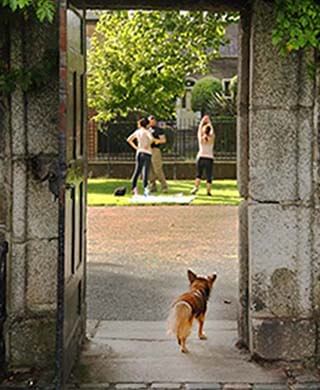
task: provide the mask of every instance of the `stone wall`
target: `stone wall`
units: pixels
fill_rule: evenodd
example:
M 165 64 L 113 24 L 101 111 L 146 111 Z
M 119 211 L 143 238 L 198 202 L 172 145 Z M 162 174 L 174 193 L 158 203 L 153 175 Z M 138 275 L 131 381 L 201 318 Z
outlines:
M 6 128 L 4 158 L 0 161 L 3 174 L 0 179 L 0 186 L 3 185 L 4 175 L 8 195 L 6 201 L 6 228 L 5 236 L 9 243 L 7 292 L 8 298 L 8 318 L 6 322 L 7 360 L 11 366 L 52 366 L 54 362 L 55 340 L 57 249 L 58 241 L 58 203 L 54 201 L 48 187 L 48 181 L 41 182 L 36 176 L 41 174 L 40 166 L 33 171 L 31 167 L 32 158 L 42 153 L 42 159 L 48 165 L 58 155 L 58 144 L 57 129 L 59 97 L 58 92 L 58 69 L 56 66 L 45 87 L 33 89 L 26 93 L 18 86 L 11 96 L 10 115 Z M 11 44 L 10 61 L 12 66 L 24 68 L 41 65 L 43 56 L 48 48 L 57 52 L 58 38 L 57 24 L 41 25 L 36 20 L 30 20 L 26 23 L 22 22 L 11 29 Z
M 314 61 L 313 52 L 294 54 L 282 58 L 272 43 L 271 37 L 274 20 L 272 4 L 259 0 L 255 0 L 253 7 L 250 36 L 249 65 L 249 117 L 244 107 L 239 123 L 240 135 L 239 156 L 244 159 L 239 162 L 240 193 L 247 199 L 241 209 L 240 228 L 241 245 L 240 259 L 244 268 L 242 278 L 248 277 L 248 284 L 243 286 L 239 297 L 244 298 L 248 287 L 248 299 L 247 314 L 242 306 L 242 317 L 248 319 L 248 329 L 242 320 L 242 338 L 249 343 L 251 354 L 267 359 L 302 360 L 314 357 L 316 350 L 317 331 L 314 308 L 315 273 L 318 266 L 315 263 L 314 232 L 320 229 L 315 217 L 314 193 L 315 189 L 314 180 L 314 108 L 315 98 L 314 79 L 308 74 L 307 63 Z M 243 104 L 245 99 L 245 91 L 243 90 Z M 247 246 L 243 240 L 247 238 Z
M 9 98 L 4 94 L 0 94 L 0 241 L 4 240 L 8 229 L 7 222 L 7 210 L 9 206 L 7 202 L 10 177 L 9 160 L 10 162 L 10 150 L 8 142 L 9 140 Z M 9 43 L 7 27 L 4 23 L 1 23 L 0 30 L 0 57 L 7 65 L 9 62 Z
M 316 102 L 314 112 L 314 121 L 315 125 L 314 129 L 313 158 L 313 177 L 314 199 L 314 210 L 312 219 L 313 254 L 312 259 L 313 269 L 312 280 L 313 300 L 314 316 L 317 327 L 317 358 L 319 361 L 320 355 L 320 54 L 318 51 L 317 56 L 317 62 L 318 68 L 317 73 L 315 90 Z

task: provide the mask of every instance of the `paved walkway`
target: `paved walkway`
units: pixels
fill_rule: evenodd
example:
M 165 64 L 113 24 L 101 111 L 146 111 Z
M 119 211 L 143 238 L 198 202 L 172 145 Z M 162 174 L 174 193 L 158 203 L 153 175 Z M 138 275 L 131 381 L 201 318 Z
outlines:
M 160 207 L 128 207 L 88 208 L 88 337 L 81 358 L 70 379 L 69 389 L 96 390 L 165 390 L 320 390 L 320 381 L 312 375 L 302 371 L 293 371 L 287 367 L 263 367 L 251 361 L 247 353 L 236 348 L 237 334 L 236 328 L 237 282 L 238 265 L 237 260 L 237 207 L 164 206 Z M 186 272 L 188 266 L 201 273 L 218 272 L 218 279 L 212 295 L 205 330 L 208 336 L 208 341 L 200 341 L 193 336 L 189 339 L 190 354 L 181 354 L 175 342 L 166 335 L 165 323 L 168 307 L 173 298 L 187 287 Z M 39 387 L 27 379 L 21 386 L 0 385 L 0 390 L 17 389 L 53 389 L 53 387 Z
M 73 375 L 73 385 L 69 389 L 100 390 L 108 388 L 118 390 L 134 390 L 141 389 L 160 390 L 164 389 L 173 390 L 272 390 L 320 390 L 319 381 L 312 375 L 300 374 L 288 376 L 284 367 L 276 366 L 263 367 L 251 361 L 247 353 L 236 348 L 235 343 L 237 339 L 237 329 L 235 321 L 208 321 L 205 326 L 208 340 L 202 342 L 196 338 L 195 331 L 188 343 L 190 353 L 182 354 L 179 350 L 176 342 L 166 335 L 164 322 L 112 321 L 89 321 L 88 338 L 79 363 Z
M 160 207 L 89 208 L 88 252 L 89 256 L 88 273 L 88 299 L 89 305 L 88 338 L 80 360 L 70 379 L 70 389 L 97 390 L 136 390 L 140 389 L 161 390 L 251 390 L 320 390 L 319 381 L 310 374 L 289 371 L 283 367 L 263 367 L 251 361 L 249 354 L 234 347 L 237 340 L 236 311 L 237 279 L 237 207 L 215 207 L 164 206 Z M 168 306 L 174 297 L 187 287 L 186 270 L 189 266 L 202 273 L 217 271 L 219 275 L 214 291 L 205 328 L 208 337 L 208 341 L 198 341 L 194 334 L 190 339 L 190 354 L 181 354 L 175 342 L 166 335 L 165 322 Z

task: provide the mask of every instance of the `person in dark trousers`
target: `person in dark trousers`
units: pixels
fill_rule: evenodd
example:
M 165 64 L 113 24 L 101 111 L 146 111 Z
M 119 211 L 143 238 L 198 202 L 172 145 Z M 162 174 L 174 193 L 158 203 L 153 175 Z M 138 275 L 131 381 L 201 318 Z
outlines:
M 151 145 L 153 142 L 157 142 L 153 137 L 151 133 L 148 128 L 149 126 L 149 121 L 147 118 L 143 118 L 138 121 L 138 129 L 131 134 L 127 139 L 127 141 L 136 151 L 136 163 L 134 172 L 132 178 L 132 191 L 134 195 L 138 195 L 137 181 L 141 173 L 143 178 L 144 195 L 147 196 L 148 194 L 148 176 L 149 170 L 151 163 L 152 152 Z
M 166 143 L 166 137 L 162 129 L 157 126 L 157 122 L 154 116 L 150 115 L 149 117 L 150 125 L 149 129 L 152 135 L 156 140 L 152 145 L 152 161 L 150 173 L 150 182 L 149 186 L 150 192 L 156 192 L 157 190 L 156 180 L 160 181 L 161 187 L 161 191 L 165 193 L 168 192 L 168 187 L 163 169 L 162 154 L 159 146 Z
M 213 152 L 215 137 L 214 130 L 212 124 L 208 115 L 205 115 L 201 120 L 198 129 L 198 140 L 199 150 L 197 155 L 196 164 L 196 174 L 195 185 L 191 192 L 192 194 L 196 194 L 198 192 L 203 172 L 204 170 L 206 174 L 206 181 L 207 195 L 211 196 L 212 177 L 213 169 L 213 161 L 214 157 Z

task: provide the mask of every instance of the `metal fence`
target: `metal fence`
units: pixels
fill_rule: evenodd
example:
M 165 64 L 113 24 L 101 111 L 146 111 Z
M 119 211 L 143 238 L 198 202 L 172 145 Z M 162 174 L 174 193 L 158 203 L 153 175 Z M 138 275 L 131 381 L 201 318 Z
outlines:
M 98 158 L 106 160 L 133 160 L 135 155 L 132 149 L 126 141 L 128 136 L 136 128 L 134 123 L 124 122 L 126 123 L 117 123 L 106 126 L 101 125 L 101 129 L 98 133 Z M 166 144 L 161 147 L 164 160 L 194 160 L 198 151 L 197 127 L 182 129 L 177 129 L 166 127 L 162 128 L 167 138 Z M 216 159 L 229 159 L 234 160 L 236 157 L 236 118 L 219 118 L 213 119 L 213 123 L 215 130 L 216 137 L 214 151 Z

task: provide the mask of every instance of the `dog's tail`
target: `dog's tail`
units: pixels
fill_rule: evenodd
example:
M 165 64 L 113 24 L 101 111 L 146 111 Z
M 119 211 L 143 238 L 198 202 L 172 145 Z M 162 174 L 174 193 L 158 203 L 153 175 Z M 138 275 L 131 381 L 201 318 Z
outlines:
M 191 305 L 186 302 L 182 301 L 176 303 L 172 308 L 169 315 L 167 324 L 168 330 L 168 334 L 175 335 L 179 339 L 184 339 L 190 335 L 192 327 L 193 318 L 192 313 L 192 309 Z

